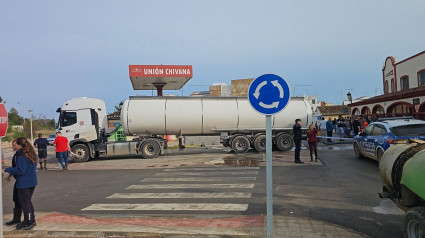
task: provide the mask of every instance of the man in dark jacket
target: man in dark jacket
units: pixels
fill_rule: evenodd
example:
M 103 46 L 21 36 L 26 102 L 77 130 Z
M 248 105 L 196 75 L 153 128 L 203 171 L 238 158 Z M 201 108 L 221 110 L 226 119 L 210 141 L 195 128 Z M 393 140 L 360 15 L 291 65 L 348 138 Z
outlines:
M 301 164 L 305 163 L 300 160 L 301 141 L 302 139 L 302 131 L 301 129 L 302 123 L 300 119 L 296 119 L 295 121 L 295 125 L 293 127 L 293 137 L 295 145 L 295 163 Z

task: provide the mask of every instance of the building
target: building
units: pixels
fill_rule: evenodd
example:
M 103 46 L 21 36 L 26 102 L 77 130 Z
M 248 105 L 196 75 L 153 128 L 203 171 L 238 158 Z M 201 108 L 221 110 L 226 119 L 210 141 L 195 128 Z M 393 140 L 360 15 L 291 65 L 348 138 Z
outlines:
M 316 112 L 315 110 L 316 115 L 320 115 L 321 118 L 325 118 L 327 121 L 330 116 L 333 119 L 331 120 L 336 119 L 341 115 L 342 117 L 346 117 L 350 115 L 350 111 L 348 106 L 340 105 L 337 105 L 333 106 L 318 106 Z
M 212 97 L 230 97 L 231 95 L 231 86 L 224 83 L 214 83 L 212 87 L 211 85 L 209 88 L 209 95 Z
M 381 117 L 408 116 L 412 116 L 415 118 L 425 120 L 425 50 L 419 53 L 401 61 L 397 61 L 394 57 L 390 56 L 386 58 L 382 71 L 383 95 L 379 95 L 374 97 L 350 104 L 352 115 L 361 115 L 378 118 Z

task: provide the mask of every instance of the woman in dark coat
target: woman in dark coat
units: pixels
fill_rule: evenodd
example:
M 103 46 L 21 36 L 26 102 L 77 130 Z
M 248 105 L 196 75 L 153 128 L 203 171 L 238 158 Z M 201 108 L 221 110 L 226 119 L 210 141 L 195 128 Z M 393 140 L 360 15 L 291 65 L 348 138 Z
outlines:
M 14 187 L 14 200 L 15 204 L 14 215 L 14 219 L 10 222 L 16 223 L 20 221 L 20 211 L 22 210 L 24 214 L 24 221 L 17 224 L 16 229 L 30 230 L 36 225 L 33 205 L 31 201 L 33 193 L 37 184 L 36 165 L 37 156 L 32 145 L 26 139 L 21 137 L 15 141 L 16 153 L 13 159 L 15 160 L 14 166 L 6 168 L 1 172 L 4 173 L 6 172 L 12 175 L 16 181 Z

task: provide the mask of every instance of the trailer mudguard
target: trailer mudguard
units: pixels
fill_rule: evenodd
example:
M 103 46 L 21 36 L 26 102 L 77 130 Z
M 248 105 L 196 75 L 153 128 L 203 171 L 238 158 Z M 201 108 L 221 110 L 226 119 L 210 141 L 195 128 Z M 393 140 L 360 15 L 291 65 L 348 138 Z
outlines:
M 420 197 L 425 200 L 425 150 L 421 150 L 409 159 L 405 164 L 403 168 L 401 183 L 403 184 Z

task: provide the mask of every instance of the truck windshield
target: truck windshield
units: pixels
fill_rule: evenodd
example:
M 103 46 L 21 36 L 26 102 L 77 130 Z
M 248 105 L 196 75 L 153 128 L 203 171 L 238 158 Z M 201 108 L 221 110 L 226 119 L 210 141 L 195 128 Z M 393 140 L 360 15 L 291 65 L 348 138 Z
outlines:
M 390 128 L 391 132 L 396 136 L 425 136 L 425 124 L 420 124 L 416 125 L 407 125 L 394 127 Z
M 62 127 L 70 126 L 77 123 L 77 114 L 76 112 L 72 112 L 62 111 L 59 120 L 61 128 Z

